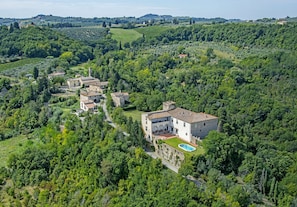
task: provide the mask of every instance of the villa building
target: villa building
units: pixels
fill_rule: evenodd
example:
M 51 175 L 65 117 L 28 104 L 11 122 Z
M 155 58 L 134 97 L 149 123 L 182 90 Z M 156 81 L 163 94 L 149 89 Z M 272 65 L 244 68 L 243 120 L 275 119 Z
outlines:
M 142 113 L 142 127 L 144 131 L 147 141 L 152 142 L 158 136 L 166 134 L 171 134 L 178 137 L 183 140 L 189 143 L 196 144 L 199 139 L 204 137 L 212 130 L 217 130 L 218 121 L 218 117 L 211 115 L 203 113 L 198 113 L 194 112 L 181 108 L 175 106 L 175 102 L 170 102 L 163 102 L 163 110 L 146 113 Z

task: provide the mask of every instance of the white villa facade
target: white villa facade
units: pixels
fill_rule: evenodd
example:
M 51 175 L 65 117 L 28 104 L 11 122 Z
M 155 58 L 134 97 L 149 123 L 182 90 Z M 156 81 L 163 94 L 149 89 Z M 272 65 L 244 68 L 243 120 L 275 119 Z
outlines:
M 155 137 L 159 135 L 166 134 L 172 134 L 189 143 L 196 144 L 199 139 L 204 137 L 212 130 L 217 130 L 218 122 L 218 117 L 211 115 L 203 113 L 198 113 L 190 111 L 185 109 L 179 108 L 175 106 L 175 102 L 163 102 L 163 110 L 159 111 L 151 112 L 142 114 L 142 127 L 145 133 L 145 137 L 148 141 L 152 142 Z
M 97 110 L 97 104 L 91 101 L 81 101 L 80 103 L 80 107 L 83 111 L 87 111 L 94 112 Z

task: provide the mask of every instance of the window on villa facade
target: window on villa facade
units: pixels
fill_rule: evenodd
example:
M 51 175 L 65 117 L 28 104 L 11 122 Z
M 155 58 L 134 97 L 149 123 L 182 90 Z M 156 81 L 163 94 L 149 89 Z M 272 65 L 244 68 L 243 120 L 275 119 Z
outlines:
M 184 121 L 184 126 L 185 128 L 186 124 Z
M 176 120 L 176 124 L 178 124 L 178 120 Z
M 204 127 L 206 124 L 207 123 L 204 123 Z
M 146 132 L 147 131 L 147 127 L 145 127 Z

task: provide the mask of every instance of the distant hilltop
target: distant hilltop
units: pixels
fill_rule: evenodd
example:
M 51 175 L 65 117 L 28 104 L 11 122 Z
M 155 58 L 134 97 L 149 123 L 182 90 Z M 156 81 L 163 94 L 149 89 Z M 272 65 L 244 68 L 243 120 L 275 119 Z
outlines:
M 239 19 L 235 20 L 229 20 L 222 18 L 202 18 L 183 16 L 179 16 L 175 17 L 170 15 L 147 14 L 140 17 L 115 17 L 111 18 L 107 17 L 96 17 L 92 18 L 74 17 L 65 17 L 49 15 L 40 14 L 34 17 L 18 19 L 16 18 L 0 18 L 0 25 L 10 25 L 11 23 L 18 22 L 24 25 L 29 24 L 33 24 L 42 26 L 47 26 L 51 24 L 62 24 L 69 23 L 76 26 L 94 26 L 100 24 L 104 22 L 110 22 L 113 24 L 125 24 L 129 23 L 142 24 L 145 22 L 156 22 L 167 23 L 175 21 L 180 23 L 192 21 L 195 22 L 211 23 L 216 22 L 214 23 L 219 23 L 231 21 L 243 21 Z
M 169 15 L 163 15 L 151 14 L 147 14 L 138 18 L 139 19 L 160 19 L 164 18 L 166 19 L 175 18 L 173 16 Z
M 106 17 L 96 17 L 92 18 L 74 17 L 65 17 L 50 15 L 40 14 L 34 17 L 18 19 L 19 18 L 0 18 L 0 25 L 9 25 L 15 22 L 17 22 L 23 25 L 33 24 L 41 26 L 47 26 L 55 24 L 62 24 L 82 27 L 85 26 L 94 26 L 102 24 L 103 22 L 115 24 L 125 24 L 130 23 L 137 24 L 152 23 L 156 24 L 157 23 L 161 24 L 172 23 L 183 23 L 187 22 L 196 23 L 215 23 L 236 22 L 240 22 L 248 20 L 234 19 L 227 19 L 219 17 L 211 18 L 198 17 L 180 16 L 165 15 L 151 14 L 147 14 L 140 17 L 112 17 L 114 18 Z M 271 23 L 279 21 L 279 19 L 271 18 L 265 18 L 254 21 L 256 22 Z M 287 22 L 297 21 L 296 17 L 293 18 L 287 17 L 280 19 Z

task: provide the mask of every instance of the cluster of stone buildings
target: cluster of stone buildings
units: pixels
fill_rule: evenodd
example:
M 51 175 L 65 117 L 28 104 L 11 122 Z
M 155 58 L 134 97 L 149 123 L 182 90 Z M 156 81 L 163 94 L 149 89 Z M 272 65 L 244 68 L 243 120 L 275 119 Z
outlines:
M 81 89 L 80 94 L 80 109 L 84 111 L 95 112 L 97 111 L 97 105 L 102 97 L 102 95 L 107 88 L 108 86 L 108 82 L 103 82 L 98 79 L 91 76 L 91 72 L 89 68 L 89 77 L 79 76 L 75 78 L 69 79 L 67 81 L 68 89 L 73 90 Z M 129 101 L 129 93 L 117 92 L 115 93 L 111 93 L 111 96 L 115 106 L 118 107 L 122 107 L 126 105 Z
M 84 88 L 88 88 L 92 91 L 95 91 L 99 93 L 103 93 L 103 90 L 107 88 L 108 84 L 108 82 L 102 82 L 98 79 L 91 76 L 91 70 L 89 67 L 89 75 L 88 77 L 80 76 L 75 77 L 77 78 L 68 79 L 67 82 L 69 89 L 74 89 L 83 87 Z

